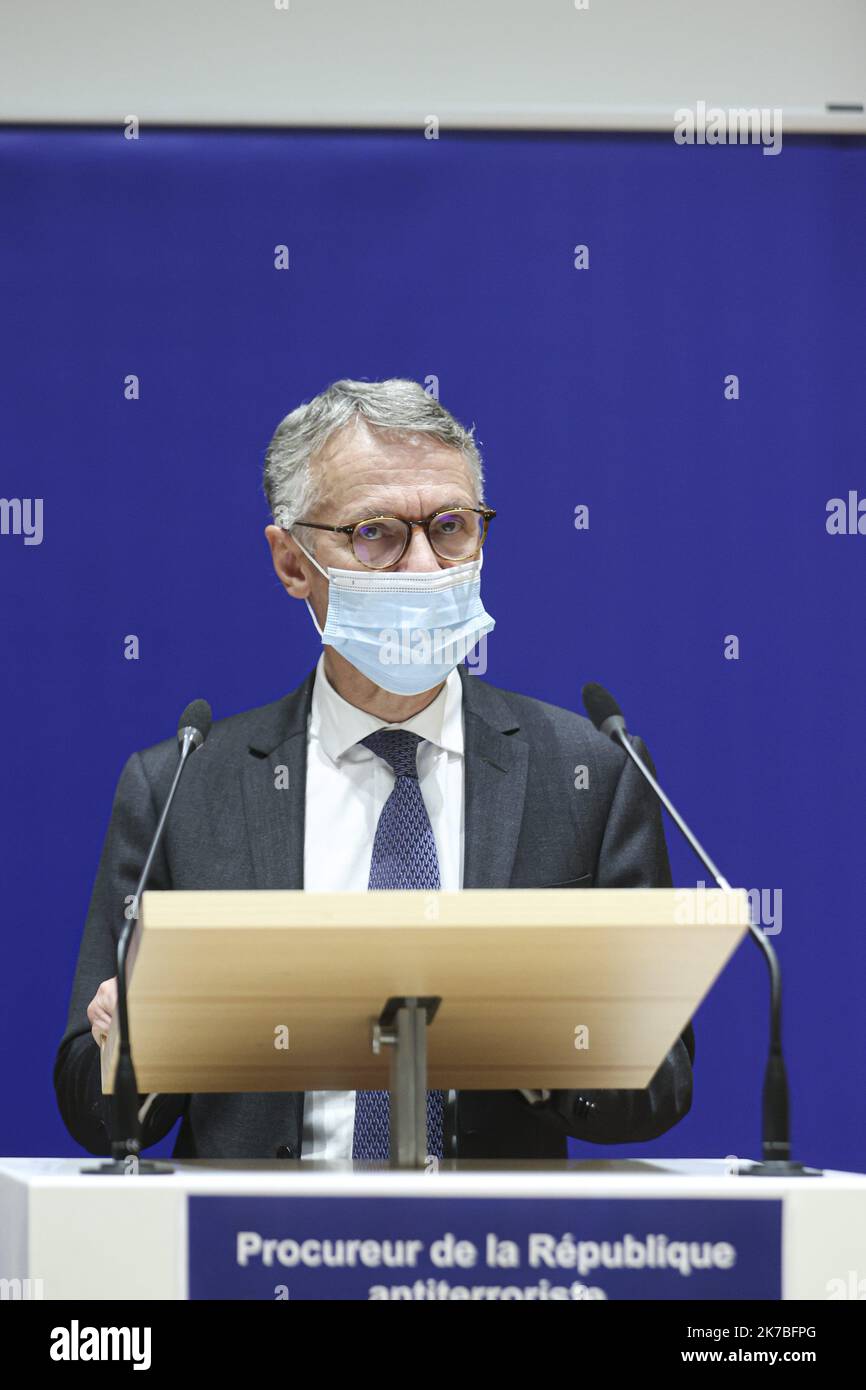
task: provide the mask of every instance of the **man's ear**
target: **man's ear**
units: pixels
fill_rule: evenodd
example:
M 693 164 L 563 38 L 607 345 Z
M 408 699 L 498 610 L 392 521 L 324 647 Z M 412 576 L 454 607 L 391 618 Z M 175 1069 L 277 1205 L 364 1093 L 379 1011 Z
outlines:
M 274 568 L 278 578 L 290 596 L 302 600 L 308 598 L 311 592 L 311 585 L 308 573 L 308 562 L 289 533 L 280 527 L 267 525 L 264 533 L 270 547 Z

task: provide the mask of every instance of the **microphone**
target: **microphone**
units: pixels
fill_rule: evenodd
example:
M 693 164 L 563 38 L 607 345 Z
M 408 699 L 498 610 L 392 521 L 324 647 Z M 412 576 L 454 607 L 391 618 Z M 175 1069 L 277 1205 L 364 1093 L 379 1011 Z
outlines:
M 141 1117 L 138 1105 L 138 1087 L 132 1058 L 129 1025 L 126 975 L 128 950 L 139 913 L 139 906 L 183 771 L 191 754 L 204 744 L 214 720 L 209 703 L 200 699 L 190 703 L 183 712 L 178 723 L 177 734 L 179 753 L 177 767 L 142 870 L 135 893 L 119 937 L 117 948 L 118 1057 L 112 1101 L 112 1160 L 97 1167 L 81 1170 L 102 1175 L 134 1173 L 159 1174 L 173 1172 L 171 1165 L 138 1160 L 141 1144 Z M 148 1108 L 145 1101 L 141 1114 Z
M 761 1176 L 820 1176 L 822 1170 L 808 1168 L 790 1158 L 789 1091 L 781 1039 L 781 972 L 778 958 L 771 944 L 759 927 L 750 921 L 748 931 L 765 956 L 770 974 L 770 1043 L 763 1090 L 762 1162 L 736 1169 L 738 1175 Z M 702 864 L 723 891 L 729 893 L 733 890 L 631 744 L 623 713 L 614 697 L 598 683 L 588 683 L 582 689 L 584 707 L 594 726 L 624 750 L 667 811 Z
M 177 737 L 183 756 L 185 744 L 188 740 L 192 751 L 200 747 L 204 742 L 209 734 L 213 719 L 211 708 L 206 700 L 200 699 L 190 703 L 181 716 L 178 724 Z

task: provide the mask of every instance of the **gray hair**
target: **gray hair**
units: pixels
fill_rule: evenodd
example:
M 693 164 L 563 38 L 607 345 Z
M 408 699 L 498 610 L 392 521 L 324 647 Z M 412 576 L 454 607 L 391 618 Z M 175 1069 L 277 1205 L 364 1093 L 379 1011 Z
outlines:
M 359 417 L 386 434 L 422 434 L 460 451 L 468 466 L 480 504 L 483 500 L 484 475 L 481 457 L 474 439 L 474 428 L 467 430 L 415 380 L 392 378 L 378 383 L 344 379 L 336 381 L 316 397 L 292 410 L 279 424 L 266 450 L 263 485 L 268 504 L 276 524 L 289 529 L 318 501 L 323 479 L 309 467 L 335 433 Z

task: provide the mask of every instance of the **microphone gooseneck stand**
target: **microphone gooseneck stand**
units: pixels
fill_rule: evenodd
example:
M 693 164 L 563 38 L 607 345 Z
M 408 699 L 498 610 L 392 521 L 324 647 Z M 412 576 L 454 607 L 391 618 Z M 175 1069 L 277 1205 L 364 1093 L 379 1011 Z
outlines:
M 208 733 L 212 719 L 210 708 L 205 701 L 196 701 L 183 712 L 178 729 L 179 758 L 170 789 L 161 814 L 131 903 L 119 936 L 116 955 L 117 971 L 118 1052 L 111 1106 L 112 1128 L 111 1147 L 112 1159 L 96 1167 L 80 1170 L 95 1175 L 163 1175 L 175 1171 L 170 1164 L 139 1158 L 141 1146 L 141 1129 L 138 1085 L 132 1057 L 127 996 L 127 959 L 133 933 L 137 923 L 141 898 L 149 877 L 154 859 L 161 842 L 172 803 L 189 756 L 202 745 Z
M 762 1100 L 762 1161 L 736 1168 L 737 1176 L 800 1177 L 822 1176 L 822 1170 L 808 1167 L 791 1158 L 788 1078 L 783 1055 L 781 1033 L 781 970 L 777 955 L 763 931 L 750 920 L 749 933 L 764 955 L 770 973 L 770 1037 Z M 704 867 L 723 891 L 730 894 L 733 890 L 631 744 L 622 711 L 612 695 L 598 684 L 585 685 L 582 692 L 585 708 L 595 727 L 623 749 L 669 814 Z

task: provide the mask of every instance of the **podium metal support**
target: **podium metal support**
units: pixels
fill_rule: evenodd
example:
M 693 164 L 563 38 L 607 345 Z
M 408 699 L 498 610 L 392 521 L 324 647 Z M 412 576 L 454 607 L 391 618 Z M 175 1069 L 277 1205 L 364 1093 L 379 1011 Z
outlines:
M 441 997 L 394 997 L 388 1000 L 377 1023 L 373 1025 L 372 1050 L 378 1056 L 383 1046 L 391 1046 L 390 1071 L 390 1166 L 394 1168 L 424 1169 L 427 1158 L 427 1027 L 432 1021 L 441 1002 Z

